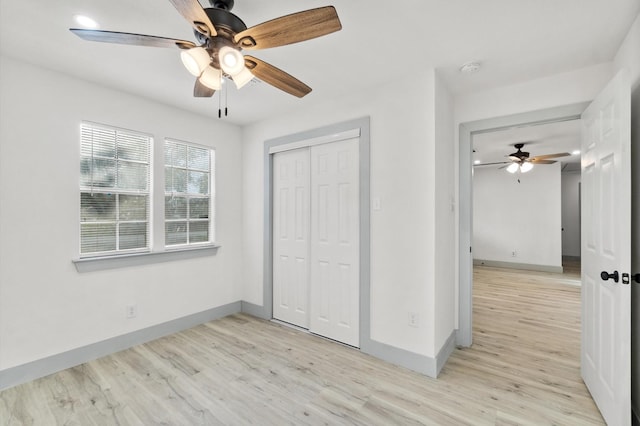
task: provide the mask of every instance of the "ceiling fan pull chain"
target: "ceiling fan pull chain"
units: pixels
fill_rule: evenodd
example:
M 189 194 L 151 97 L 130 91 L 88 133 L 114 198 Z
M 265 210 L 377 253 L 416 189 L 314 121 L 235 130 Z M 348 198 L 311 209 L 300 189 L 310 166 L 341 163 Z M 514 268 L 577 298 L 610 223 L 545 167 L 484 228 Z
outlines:
M 221 91 L 218 91 L 219 105 L 218 112 L 218 116 L 220 120 L 221 117 L 221 99 L 222 95 Z M 224 90 L 224 84 L 222 87 L 222 90 Z
M 228 113 L 228 107 L 227 109 L 228 101 L 228 91 L 227 87 L 224 88 L 225 98 L 225 117 L 227 117 Z

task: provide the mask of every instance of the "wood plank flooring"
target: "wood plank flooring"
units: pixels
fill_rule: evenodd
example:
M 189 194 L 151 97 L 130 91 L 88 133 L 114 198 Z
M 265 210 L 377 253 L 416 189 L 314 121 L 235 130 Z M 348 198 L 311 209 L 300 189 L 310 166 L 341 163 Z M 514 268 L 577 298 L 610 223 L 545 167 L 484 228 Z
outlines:
M 579 368 L 580 288 L 566 284 L 568 277 L 556 274 L 502 270 L 497 268 L 477 267 L 474 276 L 474 344 L 472 348 L 455 350 L 437 381 L 386 363 L 344 346 L 277 324 L 242 315 L 235 315 L 215 321 L 0 392 L 0 425 L 283 425 L 287 424 L 336 425 L 417 425 L 598 425 L 604 423 L 580 378 Z

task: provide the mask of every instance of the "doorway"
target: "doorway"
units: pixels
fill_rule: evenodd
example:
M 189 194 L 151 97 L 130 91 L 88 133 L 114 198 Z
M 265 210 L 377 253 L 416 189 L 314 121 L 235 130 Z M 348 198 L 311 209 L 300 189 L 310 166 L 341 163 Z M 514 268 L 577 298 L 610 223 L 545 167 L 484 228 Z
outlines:
M 580 250 L 579 204 L 578 189 L 580 169 L 581 122 L 577 120 L 565 120 L 548 123 L 504 129 L 472 135 L 474 173 L 473 178 L 473 256 L 475 264 L 522 270 L 531 270 L 558 273 L 562 272 L 566 255 L 575 257 L 579 262 Z
M 589 103 L 580 103 L 567 106 L 472 122 L 462 123 L 459 129 L 459 141 L 460 145 L 459 158 L 459 203 L 460 207 L 459 220 L 459 328 L 456 341 L 457 345 L 465 347 L 471 346 L 473 340 L 472 333 L 473 317 L 472 319 L 473 271 L 473 150 L 472 144 L 473 136 L 505 129 L 579 119 L 581 114 L 587 107 Z

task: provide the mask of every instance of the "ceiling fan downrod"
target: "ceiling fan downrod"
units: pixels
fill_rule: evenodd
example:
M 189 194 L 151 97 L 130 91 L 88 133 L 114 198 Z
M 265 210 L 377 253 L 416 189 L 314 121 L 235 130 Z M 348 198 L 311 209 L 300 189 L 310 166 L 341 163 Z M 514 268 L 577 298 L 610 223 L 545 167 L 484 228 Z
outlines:
M 234 5 L 234 0 L 209 0 L 210 6 L 217 9 L 221 9 L 227 11 L 231 11 Z

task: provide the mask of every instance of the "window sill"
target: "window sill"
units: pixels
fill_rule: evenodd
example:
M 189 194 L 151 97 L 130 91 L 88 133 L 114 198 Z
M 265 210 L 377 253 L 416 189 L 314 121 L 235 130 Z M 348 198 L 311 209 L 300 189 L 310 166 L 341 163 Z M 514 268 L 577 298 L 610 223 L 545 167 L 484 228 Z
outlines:
M 220 247 L 219 245 L 207 245 L 205 246 L 184 248 L 180 249 L 169 249 L 163 252 L 153 252 L 97 257 L 76 259 L 72 260 L 78 272 L 89 272 L 158 263 L 162 263 L 171 261 L 203 257 L 208 256 L 215 255 Z

